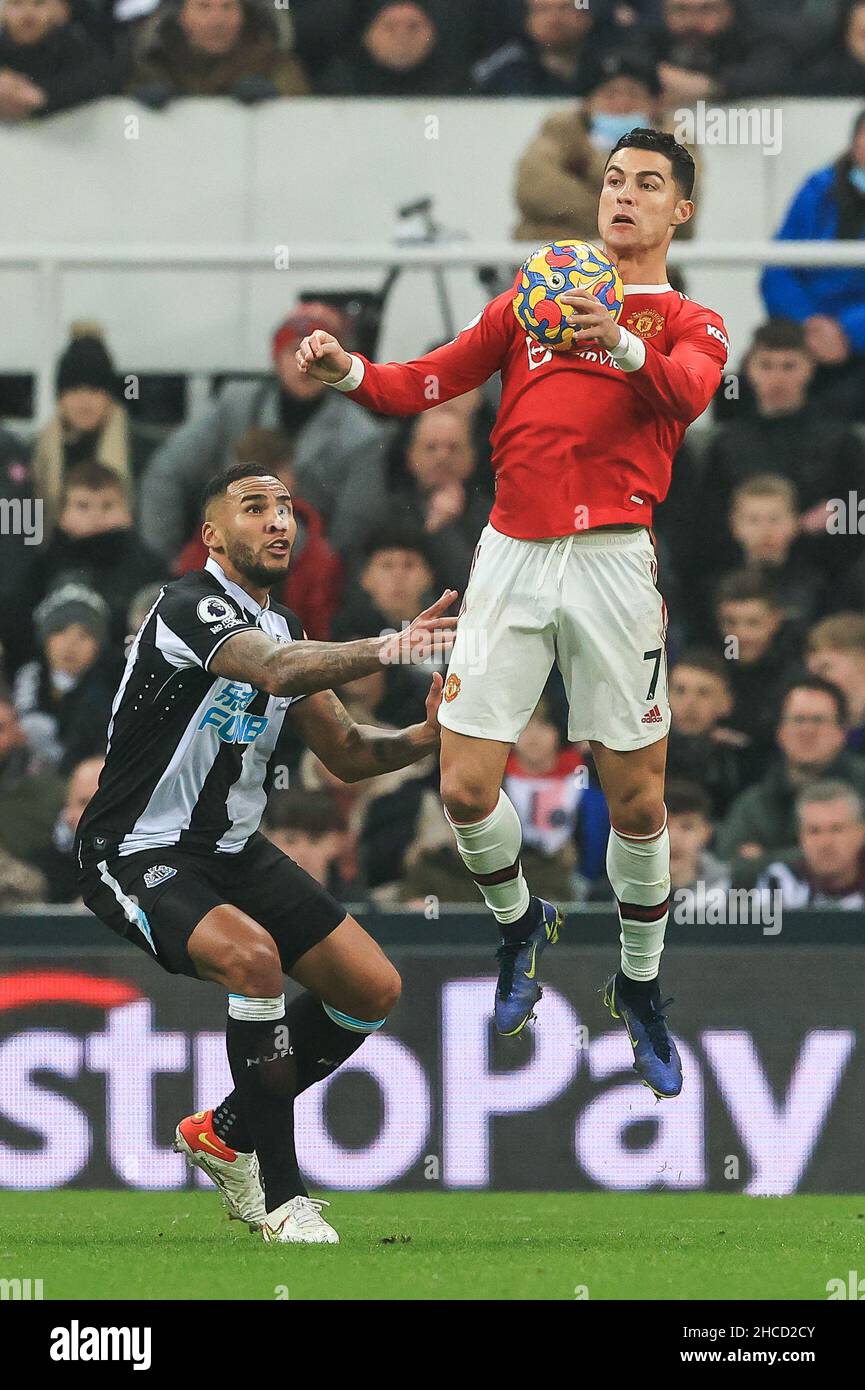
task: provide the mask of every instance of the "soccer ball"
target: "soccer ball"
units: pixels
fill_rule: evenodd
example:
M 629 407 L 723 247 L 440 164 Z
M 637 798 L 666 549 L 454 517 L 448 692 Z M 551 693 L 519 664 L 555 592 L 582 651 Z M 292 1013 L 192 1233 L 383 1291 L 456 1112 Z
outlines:
M 559 296 L 567 291 L 582 290 L 592 294 L 618 319 L 623 307 L 623 284 L 617 268 L 603 251 L 586 242 L 557 242 L 539 248 L 529 257 L 518 274 L 513 302 L 514 313 L 522 328 L 536 341 L 554 350 L 563 351 L 572 348 L 575 329 L 565 323 L 571 308 L 559 302 Z

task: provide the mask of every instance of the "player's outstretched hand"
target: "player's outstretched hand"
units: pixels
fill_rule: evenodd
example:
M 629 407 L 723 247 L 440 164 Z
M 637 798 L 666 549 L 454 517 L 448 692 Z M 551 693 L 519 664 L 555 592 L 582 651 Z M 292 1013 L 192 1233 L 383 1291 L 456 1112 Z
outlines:
M 296 354 L 296 361 L 299 371 L 330 384 L 340 381 L 349 372 L 351 365 L 351 357 L 334 336 L 323 330 L 319 329 L 303 339 Z
M 617 346 L 619 341 L 619 327 L 615 318 L 598 300 L 594 295 L 583 291 L 569 291 L 559 296 L 559 302 L 570 306 L 573 312 L 566 320 L 567 324 L 576 329 L 573 340 L 575 344 L 581 344 L 587 341 L 597 342 L 608 350 Z
M 383 664 L 409 664 L 426 660 L 435 655 L 447 654 L 452 640 L 450 636 L 456 627 L 459 618 L 445 615 L 458 596 L 457 591 L 447 588 L 436 601 L 420 614 L 400 632 L 387 639 L 382 645 L 379 655 Z

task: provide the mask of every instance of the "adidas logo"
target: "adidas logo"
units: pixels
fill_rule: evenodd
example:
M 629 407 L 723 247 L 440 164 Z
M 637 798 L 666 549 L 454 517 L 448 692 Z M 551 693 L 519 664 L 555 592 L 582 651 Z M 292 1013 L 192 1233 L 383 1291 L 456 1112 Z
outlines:
M 656 724 L 664 721 L 657 703 L 643 716 L 641 722 L 644 724 Z

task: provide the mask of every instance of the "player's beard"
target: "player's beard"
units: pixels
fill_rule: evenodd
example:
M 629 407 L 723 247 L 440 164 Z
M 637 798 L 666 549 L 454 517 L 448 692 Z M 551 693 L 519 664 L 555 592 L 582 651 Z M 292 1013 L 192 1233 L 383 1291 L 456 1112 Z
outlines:
M 272 556 L 272 564 L 268 565 L 260 554 L 242 542 L 235 541 L 226 545 L 226 556 L 235 569 L 257 587 L 270 589 L 284 580 L 287 576 L 290 557 L 290 549 L 282 567 L 278 556 Z

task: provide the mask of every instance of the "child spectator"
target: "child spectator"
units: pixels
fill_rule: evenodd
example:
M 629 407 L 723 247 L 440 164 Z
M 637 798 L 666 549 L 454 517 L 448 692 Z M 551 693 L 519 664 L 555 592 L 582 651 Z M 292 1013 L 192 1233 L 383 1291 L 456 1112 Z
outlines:
M 281 431 L 252 427 L 237 441 L 236 462 L 259 464 L 270 468 L 275 476 L 285 483 L 291 494 L 297 529 L 288 577 L 280 589 L 274 591 L 274 598 L 297 613 L 309 638 L 313 640 L 327 640 L 342 597 L 344 579 L 342 561 L 325 538 L 323 518 L 314 507 L 298 495 L 292 464 L 294 452 L 291 442 Z M 179 555 L 175 570 L 178 575 L 203 568 L 209 555 L 198 530 Z
M 107 728 L 117 681 L 112 662 L 103 658 L 109 623 L 109 608 L 98 594 L 72 582 L 49 594 L 35 610 L 34 619 L 40 651 L 39 657 L 19 668 L 14 687 L 15 707 L 28 740 L 48 762 L 55 764 L 66 774 L 83 758 L 104 752 Z
M 77 23 L 71 21 L 67 5 L 61 0 L 3 0 L 0 16 L 0 119 L 23 120 L 33 116 L 51 114 L 110 94 L 115 88 L 111 61 L 93 37 Z
M 832 615 L 814 626 L 808 634 L 806 645 L 806 663 L 811 673 L 833 683 L 843 692 L 847 703 L 849 723 L 847 738 L 847 748 L 858 754 L 865 754 L 865 616 L 859 613 L 845 612 Z
M 395 526 L 378 530 L 365 545 L 365 560 L 359 572 L 357 584 L 348 589 L 341 609 L 334 622 L 334 633 L 338 640 L 349 640 L 344 634 L 354 635 L 360 631 L 379 632 L 388 627 L 398 631 L 423 609 L 430 600 L 435 577 L 427 539 L 421 533 Z
M 57 409 L 52 419 L 39 431 L 34 444 L 33 493 L 44 500 L 46 534 L 53 528 L 60 508 L 66 471 L 78 463 L 95 460 L 119 475 L 131 503 L 136 479 L 142 474 L 159 437 L 157 432 L 132 420 L 119 398 L 119 380 L 105 342 L 92 326 L 78 323 L 72 327 L 72 340 L 59 360 L 56 379 Z
M 808 787 L 795 799 L 798 825 L 798 848 L 785 857 L 769 863 L 757 881 L 757 888 L 779 891 L 783 908 L 830 908 L 861 911 L 865 908 L 865 820 L 862 797 L 842 781 L 825 780 Z
M 581 753 L 574 747 L 565 747 L 547 706 L 542 699 L 516 743 L 506 763 L 503 787 L 516 809 L 522 826 L 523 845 L 534 851 L 553 897 L 567 900 L 583 895 L 576 890 L 575 873 L 579 872 L 584 886 L 597 880 L 605 873 L 605 854 L 610 822 L 604 799 L 598 788 L 590 784 L 589 770 Z M 562 882 L 555 892 L 549 883 L 557 871 Z
M 801 637 L 794 625 L 785 619 L 784 611 L 772 583 L 762 570 L 752 568 L 732 572 L 721 579 L 716 596 L 716 622 L 722 641 L 722 652 L 728 662 L 734 699 L 728 725 L 750 740 L 755 758 L 763 761 L 771 749 L 781 695 L 800 656 Z
M 183 96 L 231 96 L 248 103 L 277 97 L 306 94 L 310 87 L 298 58 L 280 49 L 280 35 L 274 17 L 255 0 L 183 0 L 179 7 L 168 6 L 161 12 L 148 38 L 142 41 L 129 86 L 131 94 L 158 109 L 173 98 Z
M 815 366 L 804 326 L 790 318 L 775 318 L 760 326 L 754 334 L 744 365 L 745 382 L 753 393 L 754 410 L 722 424 L 708 450 L 703 480 L 694 500 L 691 524 L 708 545 L 712 565 L 722 570 L 732 563 L 734 553 L 727 536 L 707 537 L 702 518 L 726 516 L 734 489 L 749 478 L 766 473 L 766 461 L 771 459 L 773 471 L 787 478 L 796 490 L 802 532 L 814 538 L 809 547 L 814 562 L 822 569 L 844 570 L 852 562 L 852 547 L 836 537 L 828 547 L 826 500 L 846 496 L 849 489 L 865 490 L 865 453 L 861 442 L 845 421 L 830 418 L 810 399 Z M 706 548 L 699 557 L 705 564 Z
M 666 786 L 665 795 L 670 843 L 670 875 L 672 888 L 696 891 L 700 886 L 704 892 L 729 889 L 731 882 L 729 867 L 708 850 L 714 834 L 711 804 L 705 792 L 698 784 L 686 781 L 670 780 Z
M 825 599 L 825 584 L 820 572 L 805 556 L 797 540 L 799 533 L 798 507 L 795 488 L 786 478 L 775 474 L 759 474 L 740 484 L 733 493 L 730 515 L 730 533 L 739 550 L 738 561 L 742 566 L 764 569 L 773 583 L 786 618 L 810 621 L 816 617 Z
M 38 560 L 33 573 L 33 605 L 65 581 L 83 585 L 101 597 L 109 609 L 109 643 L 121 652 L 127 632 L 127 609 L 133 597 L 144 585 L 167 578 L 162 560 L 150 551 L 134 530 L 125 487 L 117 472 L 93 460 L 72 466 L 65 475 L 59 521 L 44 554 Z
M 748 737 L 726 726 L 733 710 L 733 692 L 729 664 L 711 650 L 694 648 L 685 651 L 670 670 L 669 695 L 672 717 L 672 725 L 668 742 L 667 772 L 670 778 L 698 783 L 707 795 L 713 816 L 720 819 L 746 782 Z

